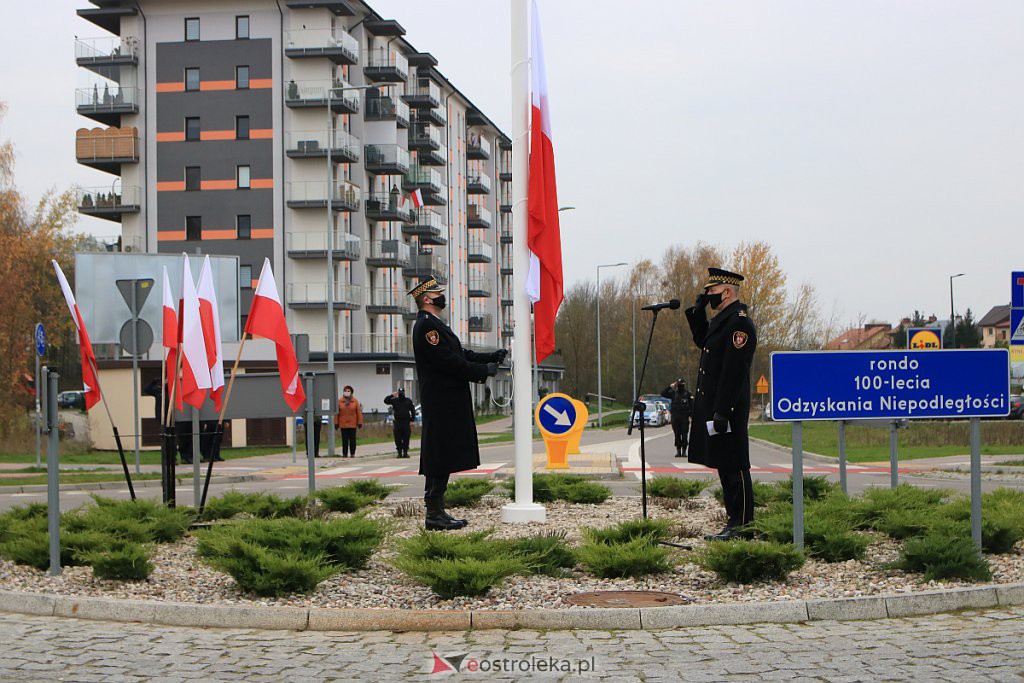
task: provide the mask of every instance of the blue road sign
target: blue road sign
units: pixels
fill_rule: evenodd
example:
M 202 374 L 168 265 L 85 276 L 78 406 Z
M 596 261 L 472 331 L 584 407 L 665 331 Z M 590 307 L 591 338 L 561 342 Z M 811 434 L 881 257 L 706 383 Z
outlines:
M 37 354 L 41 357 L 45 355 L 46 349 L 46 337 L 44 328 L 41 322 L 36 324 L 35 331 L 35 347 Z
M 1011 273 L 1011 308 L 1024 308 L 1024 271 L 1015 271 Z
M 1006 416 L 1009 411 L 1009 355 L 1006 349 L 968 350 L 810 352 L 776 352 L 771 355 L 771 414 L 774 421 L 920 418 L 957 418 Z
M 569 398 L 562 395 L 554 394 L 546 396 L 538 405 L 537 412 L 541 428 L 551 434 L 556 436 L 569 432 L 577 421 L 577 411 Z
M 1009 331 L 1010 337 L 1009 341 L 1011 345 L 1024 345 L 1024 309 L 1016 308 L 1011 308 L 1010 313 L 1010 326 Z

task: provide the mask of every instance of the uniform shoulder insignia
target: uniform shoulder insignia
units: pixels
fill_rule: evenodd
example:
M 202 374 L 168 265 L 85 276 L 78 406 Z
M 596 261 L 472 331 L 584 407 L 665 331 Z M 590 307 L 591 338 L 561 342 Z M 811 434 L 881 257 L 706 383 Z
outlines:
M 428 343 L 435 346 L 439 344 L 439 333 L 435 330 L 430 330 L 426 333 L 425 337 Z
M 744 347 L 747 342 L 749 337 L 747 333 L 742 331 L 735 331 L 732 338 L 732 341 L 735 348 L 740 349 Z
M 747 317 L 747 315 L 746 311 L 742 310 L 741 309 L 738 313 L 738 316 L 741 317 Z

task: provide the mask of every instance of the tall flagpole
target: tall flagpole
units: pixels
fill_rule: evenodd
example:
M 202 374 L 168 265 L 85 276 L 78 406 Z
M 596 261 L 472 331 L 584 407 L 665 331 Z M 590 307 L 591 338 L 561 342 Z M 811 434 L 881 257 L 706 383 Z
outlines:
M 511 0 L 511 84 L 513 188 L 513 306 L 514 341 L 512 351 L 514 374 L 513 399 L 515 490 L 515 501 L 502 507 L 501 520 L 508 523 L 545 522 L 545 508 L 533 502 L 532 403 L 532 339 L 530 303 L 526 288 L 529 259 L 527 241 L 527 200 L 529 143 L 528 128 L 530 112 L 529 89 L 529 22 L 527 0 Z

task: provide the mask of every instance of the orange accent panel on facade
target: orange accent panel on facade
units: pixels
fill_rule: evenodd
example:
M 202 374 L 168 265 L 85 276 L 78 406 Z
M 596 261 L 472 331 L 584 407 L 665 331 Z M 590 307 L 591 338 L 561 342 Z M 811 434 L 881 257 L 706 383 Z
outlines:
M 226 180 L 207 180 L 201 181 L 200 190 L 232 190 L 237 188 L 235 179 L 228 179 Z
M 250 132 L 250 139 L 269 139 L 273 137 L 273 129 L 252 129 Z
M 266 228 L 264 229 L 253 229 L 251 232 L 251 239 L 273 239 L 274 235 L 274 228 Z
M 224 80 L 214 81 L 200 81 L 200 91 L 234 90 L 236 87 L 236 82 L 233 80 Z
M 184 241 L 186 238 L 186 231 L 158 230 L 157 236 L 158 242 L 171 241 Z
M 273 178 L 252 178 L 250 184 L 252 189 L 272 189 L 274 185 L 273 182 Z
M 238 232 L 234 229 L 202 229 L 202 239 L 207 240 L 232 240 L 236 238 Z
M 273 87 L 273 79 L 250 79 L 250 89 L 268 89 Z
M 184 92 L 185 86 L 184 81 L 179 82 L 165 82 L 156 84 L 156 92 L 160 93 L 165 92 Z
M 206 141 L 207 140 L 232 140 L 236 138 L 236 132 L 233 130 L 211 130 L 207 131 L 201 131 L 200 136 L 200 140 Z
M 156 136 L 157 142 L 179 142 L 185 140 L 185 133 L 182 131 L 175 131 L 171 132 L 158 132 Z
M 161 182 L 157 182 L 157 191 L 184 191 L 185 187 L 185 181 L 163 181 Z

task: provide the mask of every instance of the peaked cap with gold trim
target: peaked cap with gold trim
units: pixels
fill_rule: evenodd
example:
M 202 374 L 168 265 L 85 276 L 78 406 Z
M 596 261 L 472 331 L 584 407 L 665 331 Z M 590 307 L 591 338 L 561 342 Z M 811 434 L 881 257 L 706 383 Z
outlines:
M 439 283 L 434 277 L 430 277 L 427 279 L 422 281 L 407 293 L 415 298 L 425 293 L 439 293 L 445 291 L 445 287 Z
M 708 268 L 708 278 L 704 286 L 705 289 L 720 284 L 726 284 L 739 286 L 744 280 L 744 276 L 719 268 Z

